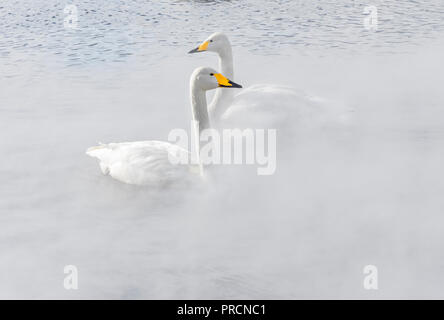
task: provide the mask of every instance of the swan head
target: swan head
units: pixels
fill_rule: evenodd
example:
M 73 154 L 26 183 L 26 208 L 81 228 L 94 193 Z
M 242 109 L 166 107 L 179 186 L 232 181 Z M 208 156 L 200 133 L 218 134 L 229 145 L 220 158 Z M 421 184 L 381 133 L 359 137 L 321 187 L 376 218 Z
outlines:
M 227 36 L 223 33 L 219 32 L 216 32 L 211 35 L 203 42 L 196 48 L 188 52 L 189 53 L 195 53 L 199 52 L 210 51 L 215 52 L 220 54 L 226 49 L 231 47 L 230 43 Z
M 213 69 L 208 67 L 201 67 L 196 69 L 191 76 L 191 84 L 194 86 L 204 90 L 210 90 L 215 89 L 220 87 L 227 88 L 242 88 L 242 86 L 230 80 L 220 73 Z

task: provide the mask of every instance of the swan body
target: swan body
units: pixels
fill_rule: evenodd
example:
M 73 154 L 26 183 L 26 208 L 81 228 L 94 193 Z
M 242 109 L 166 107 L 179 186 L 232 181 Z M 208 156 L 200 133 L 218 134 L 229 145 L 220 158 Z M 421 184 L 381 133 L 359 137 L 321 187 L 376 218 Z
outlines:
M 298 120 L 307 120 L 315 118 L 319 118 L 320 114 L 327 112 L 322 104 L 322 100 L 316 97 L 297 91 L 290 87 L 280 86 L 269 84 L 259 84 L 248 87 L 231 99 L 229 108 L 221 115 L 221 120 L 225 127 L 237 127 L 241 126 L 252 127 L 261 127 L 265 124 L 270 127 L 284 129 L 286 125 L 291 126 Z
M 86 154 L 99 160 L 99 165 L 101 170 L 104 175 L 109 175 L 115 179 L 124 183 L 136 185 L 148 185 L 152 184 L 159 185 L 166 185 L 179 179 L 184 180 L 192 173 L 196 172 L 193 167 L 182 165 L 172 165 L 169 159 L 172 157 L 179 159 L 184 156 L 188 156 L 188 151 L 176 145 L 162 141 L 139 141 L 137 142 L 128 142 L 103 144 L 99 146 L 88 148 Z
M 220 122 L 223 127 L 235 126 L 248 127 L 266 127 L 283 128 L 293 126 L 295 121 L 310 123 L 320 123 L 329 122 L 333 119 L 347 119 L 342 115 L 348 112 L 330 102 L 325 101 L 321 99 L 296 90 L 290 87 L 264 84 L 265 85 L 255 85 L 243 90 L 239 94 L 223 88 L 218 89 L 209 108 L 210 116 L 214 123 Z M 203 43 L 188 53 L 207 52 L 205 51 L 215 52 L 219 58 L 219 69 L 234 78 L 234 72 L 232 48 L 229 39 L 224 33 L 217 32 L 208 37 Z
M 177 145 L 162 141 L 139 141 L 137 142 L 128 142 L 103 144 L 87 149 L 86 154 L 99 160 L 99 165 L 103 174 L 108 175 L 117 180 L 126 184 L 163 186 L 168 184 L 186 180 L 197 175 L 203 176 L 203 166 L 193 164 L 180 164 L 179 159 L 189 159 L 189 152 Z M 193 120 L 199 124 L 199 135 L 202 130 L 210 127 L 210 123 L 207 110 L 206 91 L 222 87 L 240 88 L 241 86 L 227 79 L 221 74 L 210 68 L 201 67 L 194 71 L 190 80 L 190 97 L 192 109 Z

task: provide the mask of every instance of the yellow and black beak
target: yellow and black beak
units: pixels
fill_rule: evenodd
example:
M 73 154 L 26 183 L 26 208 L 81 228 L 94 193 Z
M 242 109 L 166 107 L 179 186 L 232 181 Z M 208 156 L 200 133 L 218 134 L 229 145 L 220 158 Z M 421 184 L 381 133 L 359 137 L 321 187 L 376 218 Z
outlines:
M 189 54 L 192 53 L 201 52 L 206 51 L 209 44 L 209 41 L 206 41 L 204 42 L 196 48 L 188 52 Z
M 242 86 L 228 79 L 221 74 L 220 73 L 216 73 L 212 75 L 215 77 L 216 77 L 219 87 L 234 88 L 242 88 Z

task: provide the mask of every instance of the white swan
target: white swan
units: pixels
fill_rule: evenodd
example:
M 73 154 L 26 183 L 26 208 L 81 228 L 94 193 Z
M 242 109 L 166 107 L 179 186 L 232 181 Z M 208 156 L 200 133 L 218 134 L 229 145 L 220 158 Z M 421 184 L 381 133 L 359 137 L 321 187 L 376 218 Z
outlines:
M 86 154 L 99 160 L 99 164 L 103 174 L 108 175 L 121 182 L 136 185 L 152 185 L 161 186 L 189 177 L 192 172 L 203 174 L 201 165 L 196 170 L 195 166 L 187 165 L 173 164 L 170 160 L 175 158 L 182 159 L 184 154 L 189 155 L 188 151 L 178 146 L 167 142 L 159 141 L 140 141 L 136 142 L 110 143 L 89 148 L 86 152 Z M 241 88 L 241 86 L 231 81 L 221 74 L 210 68 L 202 67 L 196 69 L 191 76 L 190 83 L 190 97 L 192 109 L 193 120 L 198 121 L 199 125 L 199 135 L 202 130 L 210 127 L 206 98 L 206 91 L 220 87 Z
M 316 119 L 315 123 L 321 123 L 325 120 L 329 121 L 336 118 L 341 121 L 345 110 L 337 110 L 330 101 L 327 108 L 325 100 L 307 94 L 290 87 L 265 84 L 267 85 L 254 85 L 236 94 L 232 91 L 218 88 L 209 108 L 210 117 L 215 124 L 222 121 L 224 126 L 274 127 L 285 128 L 286 125 L 292 127 L 296 119 L 308 120 L 308 125 L 312 119 Z M 188 52 L 190 53 L 204 52 L 208 51 L 217 53 L 219 58 L 219 68 L 223 74 L 227 75 L 230 79 L 234 79 L 234 72 L 232 48 L 229 39 L 224 33 L 216 32 L 210 36 L 196 48 Z

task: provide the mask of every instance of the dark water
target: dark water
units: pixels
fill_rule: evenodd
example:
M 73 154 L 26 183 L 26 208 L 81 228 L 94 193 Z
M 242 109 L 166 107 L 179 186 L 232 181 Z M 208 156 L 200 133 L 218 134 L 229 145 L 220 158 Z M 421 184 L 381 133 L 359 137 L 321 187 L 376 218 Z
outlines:
M 76 1 L 77 11 L 77 29 L 64 28 L 64 19 L 69 15 L 63 11 L 67 3 L 59 1 L 17 1 L 5 0 L 0 6 L 0 27 L 1 33 L 0 54 L 4 59 L 3 64 L 17 64 L 23 59 L 32 59 L 33 55 L 44 54 L 50 59 L 72 65 L 125 61 L 129 56 L 142 54 L 145 59 L 157 61 L 171 52 L 190 46 L 214 31 L 226 31 L 236 46 L 245 48 L 253 52 L 273 54 L 289 47 L 308 54 L 324 54 L 326 50 L 338 50 L 344 52 L 396 52 L 419 46 L 441 36 L 444 28 L 442 17 L 444 10 L 442 1 L 374 1 L 370 4 L 378 8 L 378 30 L 368 30 L 364 24 L 366 1 L 182 1 Z

